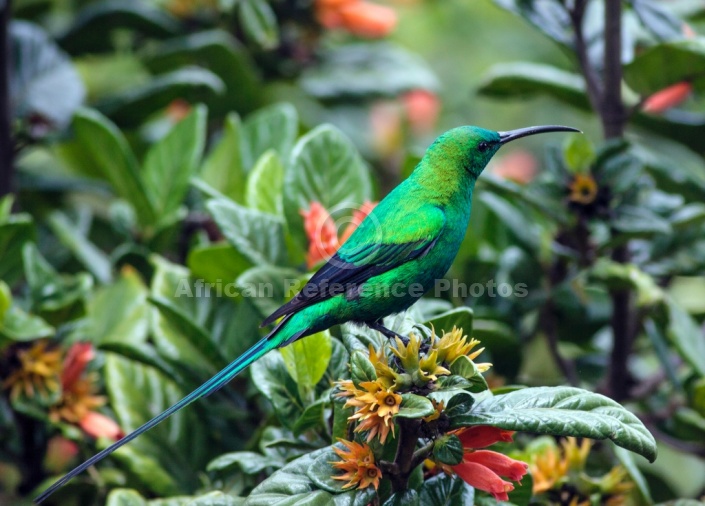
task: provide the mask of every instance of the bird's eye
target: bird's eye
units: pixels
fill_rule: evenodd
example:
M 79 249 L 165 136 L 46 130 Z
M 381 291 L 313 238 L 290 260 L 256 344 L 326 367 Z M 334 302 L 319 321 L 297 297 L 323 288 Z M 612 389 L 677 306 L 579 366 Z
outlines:
M 479 151 L 483 152 L 487 150 L 489 148 L 489 144 L 486 142 L 483 141 L 479 143 L 478 146 Z

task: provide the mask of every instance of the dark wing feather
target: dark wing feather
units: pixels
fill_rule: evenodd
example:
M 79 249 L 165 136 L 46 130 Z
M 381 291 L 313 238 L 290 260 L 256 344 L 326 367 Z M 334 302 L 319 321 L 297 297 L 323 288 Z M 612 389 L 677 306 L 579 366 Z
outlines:
M 437 241 L 438 236 L 430 239 L 420 239 L 409 243 L 391 244 L 368 244 L 352 250 L 343 249 L 337 253 L 323 266 L 318 270 L 304 287 L 293 299 L 282 306 L 263 321 L 262 327 L 272 323 L 280 317 L 294 313 L 304 308 L 356 288 L 374 276 L 381 274 L 411 260 L 425 256 Z

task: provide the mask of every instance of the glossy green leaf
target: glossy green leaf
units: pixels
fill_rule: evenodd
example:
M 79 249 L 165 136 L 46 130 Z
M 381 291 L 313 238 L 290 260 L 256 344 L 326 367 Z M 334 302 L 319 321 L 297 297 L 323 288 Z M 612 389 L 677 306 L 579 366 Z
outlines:
M 497 217 L 513 234 L 521 243 L 525 247 L 533 251 L 537 250 L 539 246 L 540 236 L 538 226 L 529 216 L 510 201 L 491 192 L 481 192 L 478 197 Z
M 631 237 L 648 237 L 654 234 L 669 234 L 672 232 L 669 222 L 648 208 L 641 206 L 622 205 L 616 210 L 612 225 L 615 229 L 621 232 L 623 236 L 627 234 Z
M 175 496 L 151 500 L 147 500 L 135 490 L 118 488 L 111 491 L 107 499 L 106 506 L 243 506 L 245 503 L 245 498 L 235 497 L 230 496 L 218 491 L 214 491 L 203 495 L 195 496 Z
M 194 278 L 200 278 L 211 283 L 232 283 L 248 269 L 252 267 L 252 263 L 236 249 L 229 244 L 223 242 L 201 246 L 196 246 L 189 251 L 186 263 Z
M 200 170 L 200 178 L 217 191 L 236 202 L 243 203 L 246 181 L 242 158 L 242 126 L 238 115 L 233 112 L 226 117 L 220 138 L 205 159 Z
M 286 254 L 284 246 L 284 224 L 282 220 L 272 215 L 244 207 L 224 199 L 213 199 L 207 202 L 207 208 L 218 225 L 226 239 L 244 256 L 256 265 L 280 265 L 285 262 Z
M 375 96 L 395 97 L 405 92 L 418 89 L 434 91 L 439 88 L 439 81 L 425 61 L 403 48 L 387 42 L 369 42 L 337 46 L 324 52 L 321 61 L 318 65 L 307 68 L 303 73 L 300 82 L 301 86 L 308 94 L 321 99 L 357 98 Z
M 149 489 L 163 495 L 193 491 L 199 486 L 197 471 L 205 466 L 211 450 L 207 442 L 207 432 L 192 430 L 199 417 L 193 408 L 180 411 L 127 446 L 117 451 L 114 456 Z M 108 352 L 105 361 L 105 382 L 111 404 L 118 422 L 123 431 L 130 432 L 178 401 L 187 393 L 172 379 L 154 369 Z
M 703 338 L 702 330 L 695 320 L 682 308 L 677 304 L 668 298 L 666 302 L 669 314 L 668 335 L 679 351 L 683 359 L 696 369 L 701 376 L 705 376 L 705 341 Z
M 488 425 L 508 430 L 523 431 L 560 436 L 587 437 L 594 439 L 609 439 L 618 445 L 641 455 L 652 461 L 656 459 L 656 449 L 655 440 L 637 417 L 616 402 L 604 396 L 573 387 L 538 387 L 522 389 L 509 393 L 488 398 L 480 402 L 466 415 L 453 417 L 452 427 L 480 425 Z
M 162 38 L 174 35 L 179 28 L 177 20 L 164 11 L 148 3 L 138 2 L 125 2 L 118 0 L 103 0 L 88 4 L 77 13 L 70 28 L 60 38 L 60 45 L 73 54 L 104 51 L 112 49 L 112 41 L 110 35 L 114 29 L 121 28 L 136 30 L 146 35 Z
M 441 473 L 424 481 L 420 493 L 420 502 L 425 506 L 474 506 L 474 489 L 459 478 Z
M 175 100 L 179 99 L 194 103 L 202 102 L 210 96 L 222 94 L 225 90 L 225 86 L 221 79 L 211 71 L 197 67 L 186 67 L 169 73 L 158 75 L 141 86 L 133 87 L 116 95 L 105 98 L 96 104 L 96 108 L 107 115 L 123 128 L 135 127 L 141 124 L 152 114 L 166 107 Z
M 252 41 L 264 49 L 273 49 L 277 47 L 279 43 L 279 36 L 276 16 L 268 2 L 265 0 L 243 0 L 238 3 L 240 21 L 247 37 Z
M 368 357 L 369 356 L 368 352 L 354 351 L 351 355 L 351 360 L 350 364 L 352 380 L 357 387 L 360 388 L 360 384 L 364 382 L 375 381 L 377 378 L 376 372 Z
M 407 418 L 422 418 L 430 415 L 434 413 L 435 409 L 432 403 L 428 398 L 409 393 L 404 393 L 402 396 L 402 400 L 399 411 L 394 417 Z
M 327 330 L 298 340 L 280 350 L 287 371 L 298 385 L 305 388 L 312 388 L 320 381 L 328 366 L 332 352 L 331 336 Z
M 436 460 L 448 465 L 456 465 L 462 462 L 464 453 L 464 449 L 460 440 L 456 435 L 452 434 L 442 436 L 435 441 L 433 448 L 433 455 Z
M 275 151 L 266 151 L 259 159 L 250 173 L 247 179 L 245 201 L 247 207 L 274 215 L 283 216 L 283 188 L 284 168 Z
M 41 317 L 27 313 L 17 306 L 12 306 L 5 312 L 3 321 L 0 325 L 0 343 L 3 339 L 11 341 L 31 341 L 37 339 L 52 336 L 56 330 Z
M 205 142 L 206 111 L 203 106 L 196 106 L 188 116 L 173 127 L 166 136 L 151 147 L 145 157 L 141 174 L 147 191 L 154 206 L 155 211 L 159 217 L 158 223 L 168 222 L 181 205 L 189 185 L 189 180 L 195 171 L 203 150 Z
M 565 46 L 572 47 L 573 43 L 571 32 L 571 21 L 566 6 L 559 0 L 528 1 L 518 0 L 494 0 L 495 4 L 523 18 L 547 36 L 557 42 Z
M 0 278 L 8 283 L 12 283 L 22 276 L 22 250 L 25 244 L 35 238 L 35 230 L 33 220 L 29 215 L 23 214 L 13 214 L 0 221 Z
M 84 266 L 88 270 L 94 275 L 99 282 L 104 283 L 109 283 L 112 279 L 112 266 L 109 257 L 84 235 L 79 231 L 77 226 L 61 211 L 54 211 L 48 217 L 48 223 L 54 234 L 58 237 L 62 244 L 68 248 Z
M 564 143 L 564 147 L 563 151 L 566 164 L 571 171 L 575 173 L 583 172 L 587 172 L 595 160 L 596 156 L 595 150 L 593 145 L 587 136 L 583 135 L 573 135 L 568 137 Z
M 137 272 L 132 268 L 124 267 L 121 272 L 120 276 L 115 282 L 96 291 L 87 306 L 87 325 L 85 331 L 86 337 L 99 346 L 109 343 L 128 343 L 134 346 L 143 344 L 147 338 L 149 310 L 147 303 L 147 288 Z
M 252 378 L 255 386 L 272 404 L 278 417 L 284 426 L 290 429 L 304 410 L 304 406 L 299 394 L 299 390 L 296 384 L 287 371 L 283 358 L 280 353 L 271 352 L 252 364 Z
M 326 426 L 324 416 L 326 408 L 329 406 L 329 400 L 324 398 L 325 399 L 320 399 L 306 407 L 301 415 L 293 425 L 292 430 L 295 435 L 300 435 L 311 429 L 319 429 Z
M 269 506 L 276 504 L 291 506 L 365 506 L 371 502 L 376 495 L 372 486 L 362 490 L 351 490 L 346 492 L 336 493 L 320 489 L 309 476 L 314 464 L 320 456 L 324 456 L 328 460 L 333 460 L 335 457 L 329 446 L 307 454 L 295 460 L 269 477 L 253 490 L 248 497 L 248 506 Z
M 259 82 L 258 74 L 249 54 L 233 35 L 222 29 L 211 29 L 189 33 L 147 46 L 139 53 L 140 59 L 151 72 L 159 74 L 175 70 L 188 65 L 198 65 L 206 68 L 216 74 L 225 85 L 226 92 L 220 95 L 212 95 L 204 99 L 212 118 L 236 113 L 230 111 L 248 112 L 260 105 L 262 88 Z
M 41 27 L 25 21 L 11 21 L 9 29 L 12 68 L 10 74 L 10 100 L 13 114 L 16 119 L 37 121 L 39 119 L 51 130 L 64 128 L 69 122 L 75 111 L 83 102 L 85 95 L 85 88 L 69 57 L 64 53 Z
M 258 316 L 261 321 L 271 314 L 296 293 L 296 287 L 300 285 L 300 273 L 292 269 L 265 265 L 265 266 L 250 268 L 237 278 L 236 283 L 238 293 L 252 304 L 258 311 Z
M 305 244 L 303 221 L 299 211 L 309 209 L 311 202 L 320 202 L 336 218 L 342 216 L 351 216 L 354 211 L 371 198 L 371 183 L 368 169 L 353 145 L 340 131 L 329 125 L 323 125 L 313 130 L 299 140 L 292 153 L 292 161 L 285 174 L 284 181 L 284 210 L 290 230 L 301 243 Z
M 705 74 L 697 70 L 705 67 L 705 40 L 696 38 L 659 44 L 647 49 L 624 67 L 624 78 L 628 85 L 638 93 L 647 96 L 669 86 L 682 81 L 692 81 L 700 88 L 705 87 Z
M 281 160 L 288 160 L 298 133 L 298 115 L 295 108 L 291 104 L 285 103 L 277 103 L 261 109 L 247 117 L 243 123 L 242 150 L 243 163 L 246 171 L 250 171 L 263 154 L 272 149 L 279 155 Z
M 248 451 L 242 451 L 240 452 L 233 452 L 224 454 L 213 460 L 207 466 L 207 471 L 222 471 L 234 466 L 238 466 L 245 474 L 257 474 L 269 468 L 279 468 L 283 466 L 284 460 L 272 456 Z
M 61 275 L 46 261 L 34 244 L 28 242 L 24 247 L 22 253 L 26 279 L 29 286 L 33 307 L 40 311 L 48 314 L 62 311 L 65 318 L 69 319 L 82 312 L 85 299 L 92 288 L 93 284 L 92 278 L 87 273 L 81 273 L 74 275 Z
M 590 277 L 605 284 L 605 286 L 611 289 L 634 289 L 637 294 L 637 306 L 651 306 L 663 300 L 664 293 L 653 277 L 643 271 L 637 266 L 633 264 L 623 264 L 615 262 L 606 258 L 599 258 L 590 271 Z
M 156 218 L 154 211 L 153 204 L 148 196 L 141 178 L 136 160 L 126 140 L 122 134 L 112 122 L 96 111 L 82 108 L 74 117 L 73 128 L 78 141 L 88 153 L 104 178 L 110 182 L 116 194 L 121 197 L 132 205 L 141 224 L 146 225 L 152 224 Z
M 641 22 L 654 36 L 663 41 L 682 39 L 684 37 L 683 28 L 683 21 L 676 16 L 669 8 L 668 6 L 654 0 L 631 0 L 631 4 L 634 11 Z
M 578 75 L 548 65 L 524 62 L 517 63 L 498 64 L 490 68 L 489 73 L 485 75 L 478 91 L 483 95 L 501 99 L 512 97 L 520 98 L 541 95 L 546 95 L 576 107 L 582 110 L 589 110 L 589 101 L 586 95 L 583 78 Z
M 636 489 L 639 496 L 639 504 L 643 504 L 646 506 L 653 504 L 653 500 L 646 480 L 636 463 L 632 454 L 624 449 L 619 447 L 615 447 L 615 454 L 621 464 L 628 472 L 629 476 L 636 486 Z
M 461 329 L 466 335 L 471 335 L 473 326 L 473 311 L 470 307 L 462 306 L 440 314 L 425 322 L 424 325 L 434 328 L 439 337 L 445 332 L 451 332 L 454 327 Z
M 420 503 L 420 499 L 417 491 L 411 488 L 405 490 L 393 493 L 383 504 L 383 506 L 418 506 Z

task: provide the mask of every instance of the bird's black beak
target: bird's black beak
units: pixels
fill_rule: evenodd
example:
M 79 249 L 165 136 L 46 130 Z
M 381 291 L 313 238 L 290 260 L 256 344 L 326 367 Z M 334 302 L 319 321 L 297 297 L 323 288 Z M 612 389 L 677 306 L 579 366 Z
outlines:
M 505 144 L 511 141 L 524 137 L 541 133 L 558 132 L 574 132 L 583 133 L 579 130 L 571 127 L 556 125 L 547 125 L 545 126 L 534 126 L 501 132 L 498 132 L 501 144 Z

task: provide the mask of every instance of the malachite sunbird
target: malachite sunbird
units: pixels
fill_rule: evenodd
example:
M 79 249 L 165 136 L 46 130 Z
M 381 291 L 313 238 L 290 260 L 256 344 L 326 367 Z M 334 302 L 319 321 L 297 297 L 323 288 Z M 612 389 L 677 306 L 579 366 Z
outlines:
M 575 128 L 551 125 L 530 127 L 503 132 L 496 132 L 472 126 L 454 128 L 438 137 L 428 149 L 412 174 L 382 200 L 328 262 L 319 269 L 297 295 L 264 320 L 263 326 L 277 322 L 273 330 L 230 364 L 190 394 L 134 431 L 78 466 L 55 483 L 35 500 L 39 504 L 65 483 L 189 404 L 219 389 L 256 360 L 271 350 L 287 345 L 303 337 L 345 322 L 355 322 L 378 331 L 390 338 L 396 334 L 382 325 L 382 318 L 407 309 L 445 275 L 456 256 L 468 226 L 475 183 L 489 161 L 502 145 L 525 136 L 551 132 L 580 132 Z

